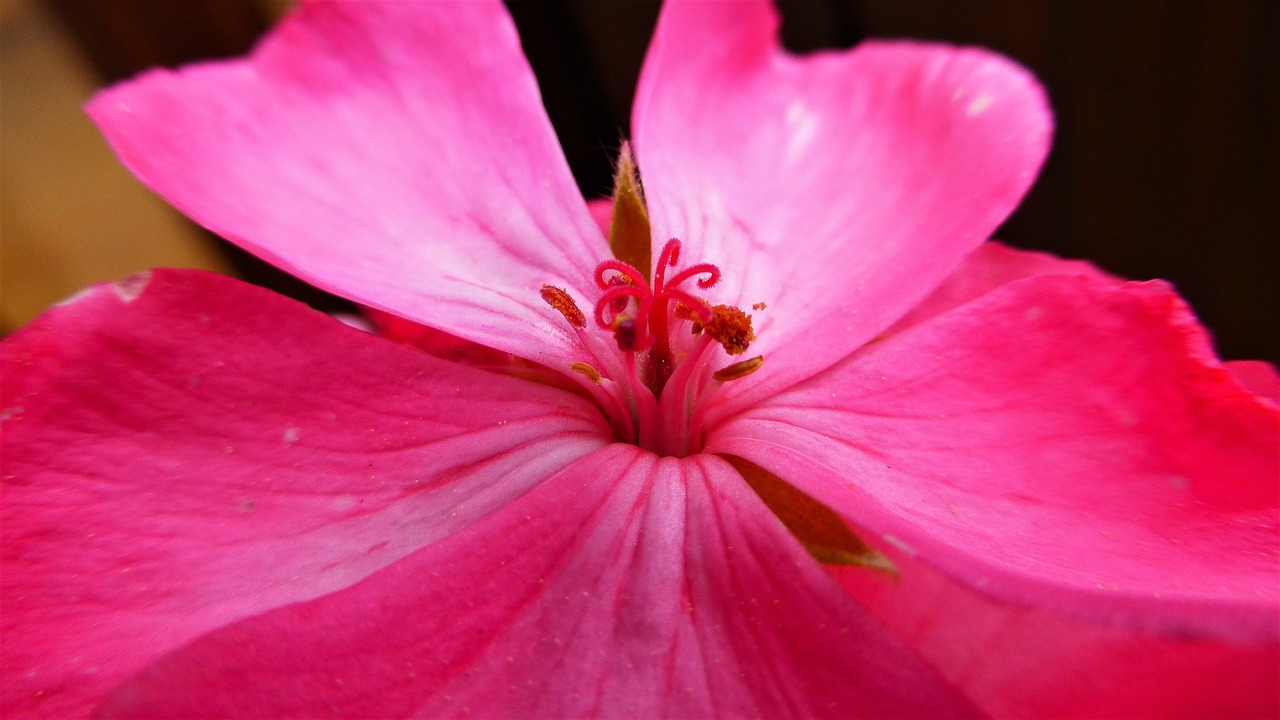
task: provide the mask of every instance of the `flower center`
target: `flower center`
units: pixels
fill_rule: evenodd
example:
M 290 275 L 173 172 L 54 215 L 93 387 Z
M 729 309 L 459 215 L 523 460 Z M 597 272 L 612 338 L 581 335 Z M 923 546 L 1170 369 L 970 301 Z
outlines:
M 569 368 L 599 403 L 620 438 L 662 455 L 683 456 L 700 451 L 702 444 L 702 416 L 707 405 L 726 383 L 749 375 L 763 364 L 763 356 L 720 365 L 716 346 L 729 356 L 743 355 L 755 338 L 750 316 L 734 306 L 712 305 L 695 294 L 689 284 L 704 290 L 715 286 L 722 274 L 714 264 L 700 263 L 678 270 L 681 243 L 673 237 L 663 247 L 650 284 L 639 269 L 618 259 L 599 263 L 593 276 L 600 292 L 591 315 L 595 326 L 589 331 L 587 318 L 564 289 L 544 284 L 540 295 L 574 327 L 592 362 L 575 362 Z

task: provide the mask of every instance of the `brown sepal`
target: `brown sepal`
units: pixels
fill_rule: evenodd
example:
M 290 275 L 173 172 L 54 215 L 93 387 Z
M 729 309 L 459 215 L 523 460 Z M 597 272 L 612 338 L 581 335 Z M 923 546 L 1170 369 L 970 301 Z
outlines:
M 639 270 L 647 282 L 651 281 L 652 245 L 649 217 L 643 196 L 638 173 L 629 143 L 623 141 L 614 181 L 613 210 L 609 236 L 610 249 L 615 258 Z
M 805 547 L 814 558 L 823 563 L 841 565 L 854 565 L 886 572 L 896 577 L 898 572 L 889 559 L 865 543 L 834 511 L 765 469 L 740 457 L 725 455 L 725 459 L 740 473 L 750 486 L 782 523 Z

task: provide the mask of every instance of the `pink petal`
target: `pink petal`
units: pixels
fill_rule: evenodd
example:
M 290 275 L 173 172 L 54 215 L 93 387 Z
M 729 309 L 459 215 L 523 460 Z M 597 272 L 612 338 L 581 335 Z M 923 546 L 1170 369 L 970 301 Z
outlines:
M 1037 605 L 1167 631 L 1202 633 L 1252 640 L 1280 635 L 1280 576 L 1277 572 L 1280 410 L 1249 394 L 1214 357 L 1206 337 L 1185 305 L 1162 283 L 1115 284 L 1092 277 L 1042 276 L 1016 282 L 914 328 L 869 346 L 821 376 L 787 391 L 718 429 L 707 444 L 710 451 L 737 453 L 769 469 L 884 537 L 969 584 L 1011 602 Z
M 598 199 L 587 200 L 588 209 L 591 214 L 593 219 L 603 235 L 607 236 L 611 226 L 613 205 L 612 200 L 608 198 Z
M 1072 618 L 1037 608 L 1015 607 L 993 601 L 890 546 L 883 548 L 900 571 L 897 580 L 852 568 L 831 568 L 834 575 L 869 610 L 907 640 L 990 715 L 997 717 L 1176 718 L 1276 717 L 1280 710 L 1280 646 L 1273 643 L 1242 644 L 1216 639 L 1148 634 L 1121 627 Z
M 909 650 L 863 614 L 806 554 L 727 464 L 716 458 L 661 459 L 633 447 L 615 444 L 577 463 L 479 525 L 417 552 L 348 590 L 259 616 L 207 636 L 161 661 L 119 691 L 103 709 L 107 717 L 144 717 L 160 712 L 189 716 L 246 716 L 477 717 L 942 716 L 973 711 Z
M 1276 403 L 1280 405 L 1280 374 L 1274 366 L 1264 361 L 1233 361 L 1226 363 L 1226 366 L 1243 386 L 1253 394 Z
M 202 64 L 176 72 L 158 70 L 99 94 L 87 108 L 125 163 L 142 181 L 201 224 L 311 282 L 346 297 L 502 350 L 556 366 L 575 355 L 576 337 L 538 295 L 543 282 L 577 290 L 593 287 L 589 273 L 609 253 L 577 190 L 541 104 L 535 79 L 522 55 L 514 26 L 499 2 L 429 3 L 373 0 L 355 3 L 304 3 L 247 60 Z
M 762 301 L 769 307 L 757 316 L 758 349 L 767 359 L 762 370 L 739 384 L 735 408 L 824 368 L 883 331 L 942 281 L 1014 208 L 1034 178 L 1049 148 L 1052 120 L 1041 88 L 1025 70 L 985 50 L 919 43 L 865 43 L 852 50 L 796 57 L 780 49 L 777 13 L 767 1 L 735 3 L 670 2 L 664 10 L 642 74 L 633 117 L 638 161 L 646 187 L 656 239 L 676 236 L 686 243 L 684 259 L 717 263 L 725 273 L 717 298 L 743 308 Z
M 568 393 L 447 363 L 354 329 L 279 296 L 220 276 L 191 271 L 160 270 L 114 286 L 101 286 L 52 311 L 3 343 L 2 411 L 4 443 L 2 595 L 4 717 L 82 717 L 109 689 L 153 660 L 203 633 L 266 610 L 332 593 L 493 511 L 604 442 L 608 428 L 587 403 Z
M 994 241 L 987 241 L 967 256 L 938 287 L 892 326 L 885 334 L 897 333 L 971 301 L 993 290 L 1016 280 L 1039 275 L 1084 275 L 1118 284 L 1125 281 L 1106 273 L 1087 261 L 1065 259 L 1046 253 L 1013 248 Z
M 382 337 L 415 347 L 441 359 L 472 365 L 493 368 L 509 367 L 515 360 L 512 355 L 486 346 L 471 342 L 401 317 L 372 308 L 366 308 L 363 313 L 372 326 L 372 331 Z

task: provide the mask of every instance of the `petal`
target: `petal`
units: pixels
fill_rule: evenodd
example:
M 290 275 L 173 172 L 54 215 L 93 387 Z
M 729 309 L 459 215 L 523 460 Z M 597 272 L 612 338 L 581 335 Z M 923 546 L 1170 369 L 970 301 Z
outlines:
M 607 428 L 587 403 L 568 393 L 443 362 L 354 329 L 273 293 L 205 272 L 160 270 L 122 284 L 94 288 L 4 341 L 2 410 L 4 441 L 2 596 L 4 717 L 81 717 L 121 680 L 192 638 L 243 617 L 338 590 L 491 512 L 603 443 Z
M 470 365 L 492 368 L 508 368 L 516 361 L 513 355 L 466 340 L 404 318 L 372 308 L 365 308 L 363 314 L 378 335 L 416 348 L 442 359 Z
M 892 326 L 885 334 L 898 333 L 931 318 L 969 302 L 1013 281 L 1038 275 L 1086 275 L 1101 281 L 1119 284 L 1125 280 L 1111 276 L 1087 261 L 1060 258 L 1048 253 L 1017 249 L 989 240 L 969 254 L 938 287 Z
M 370 717 L 485 717 L 940 716 L 973 711 L 904 646 L 865 616 L 773 518 L 726 462 L 709 456 L 663 460 L 633 447 L 614 445 L 580 461 L 483 523 L 414 554 L 344 592 L 269 613 L 210 635 L 158 663 L 122 689 L 102 708 L 105 716 L 142 717 L 160 711 L 184 715 L 307 717 L 331 713 Z
M 925 563 L 890 546 L 884 549 L 901 572 L 895 582 L 873 573 L 832 568 L 833 574 L 862 604 L 924 655 L 987 713 L 995 717 L 1030 718 L 1176 718 L 1276 717 L 1280 710 L 1280 646 L 1273 643 L 1241 644 L 1224 640 L 1148 634 L 1123 627 L 1068 617 L 1038 608 L 1011 606 L 996 602 L 928 567 Z
M 588 209 L 591 214 L 594 221 L 602 234 L 607 235 L 611 226 L 613 206 L 612 200 L 608 198 L 598 198 L 587 201 Z
M 1243 386 L 1258 397 L 1280 404 L 1280 374 L 1274 366 L 1264 361 L 1246 361 L 1229 361 L 1226 366 Z
M 87 107 L 127 167 L 147 185 L 204 226 L 320 287 L 476 342 L 550 364 L 575 355 L 576 337 L 537 294 L 543 282 L 575 289 L 592 287 L 589 273 L 607 253 L 563 158 L 509 16 L 498 2 L 426 3 L 372 1 L 355 3 L 306 3 L 245 60 L 197 65 L 177 72 L 158 70 L 99 94 Z
M 721 427 L 708 443 L 709 450 L 739 454 L 781 476 L 848 517 L 977 588 L 1014 603 L 1038 605 L 1165 631 L 1203 633 L 1246 639 L 1275 638 L 1280 630 L 1280 578 L 1277 574 L 1280 410 L 1246 392 L 1214 357 L 1203 332 L 1183 302 L 1162 283 L 1115 284 L 1086 276 L 1041 276 L 1017 282 L 855 354 L 841 364 Z
M 852 50 L 795 57 L 779 47 L 777 13 L 767 1 L 736 3 L 670 2 L 662 15 L 641 78 L 633 117 L 638 161 L 645 183 L 656 238 L 677 237 L 686 243 L 684 258 L 720 264 L 725 276 L 717 298 L 742 308 L 764 301 L 768 307 L 757 319 L 758 348 L 768 359 L 763 369 L 739 385 L 736 407 L 824 368 L 881 332 L 924 297 L 1013 210 L 1030 185 L 1049 150 L 1052 121 L 1042 89 L 1026 71 L 992 52 L 932 44 L 867 42 Z

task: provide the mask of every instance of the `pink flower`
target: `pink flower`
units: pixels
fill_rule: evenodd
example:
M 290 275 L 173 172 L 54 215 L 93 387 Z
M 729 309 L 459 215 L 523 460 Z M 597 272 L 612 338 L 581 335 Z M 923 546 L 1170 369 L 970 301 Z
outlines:
M 207 273 L 165 270 L 83 293 L 4 342 L 3 711 L 5 717 L 579 716 L 1140 715 L 1275 714 L 1278 651 L 1276 371 L 1263 364 L 1220 364 L 1190 311 L 1164 283 L 1124 283 L 1087 266 L 983 243 L 1028 187 L 1048 148 L 1051 122 L 1040 88 L 1024 71 L 987 52 L 911 43 L 869 43 L 851 51 L 795 58 L 778 49 L 775 14 L 763 3 L 668 5 L 641 78 L 633 128 L 652 226 L 664 262 L 636 269 L 618 264 L 572 183 L 510 22 L 499 4 L 305 4 L 247 60 L 151 73 L 97 96 L 89 110 L 137 177 L 199 222 L 322 287 L 428 328 L 436 356 L 348 328 L 276 295 Z M 898 578 L 863 566 L 889 559 Z M 813 500 L 853 525 L 862 542 Z

